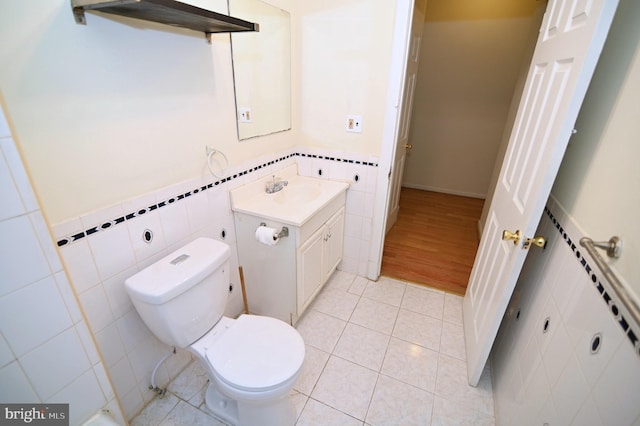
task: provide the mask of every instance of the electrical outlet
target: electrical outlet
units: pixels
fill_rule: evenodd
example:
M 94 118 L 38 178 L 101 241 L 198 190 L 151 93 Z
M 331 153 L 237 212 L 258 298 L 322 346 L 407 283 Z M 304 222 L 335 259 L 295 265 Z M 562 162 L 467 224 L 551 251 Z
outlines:
M 238 111 L 239 121 L 245 123 L 251 123 L 252 121 L 252 117 L 251 108 L 247 107 L 242 107 L 238 109 Z
M 346 131 L 349 132 L 361 133 L 362 131 L 362 116 L 358 115 L 348 115 L 347 118 Z

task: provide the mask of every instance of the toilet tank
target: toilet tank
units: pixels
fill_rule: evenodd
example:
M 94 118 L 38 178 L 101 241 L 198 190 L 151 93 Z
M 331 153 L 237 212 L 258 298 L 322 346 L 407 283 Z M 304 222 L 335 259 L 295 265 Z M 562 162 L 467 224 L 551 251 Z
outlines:
M 184 348 L 189 346 L 209 331 L 223 315 L 228 297 L 230 249 L 228 245 L 210 238 L 198 238 L 129 278 L 125 282 L 125 287 L 137 311 L 145 323 L 158 339 L 169 345 Z

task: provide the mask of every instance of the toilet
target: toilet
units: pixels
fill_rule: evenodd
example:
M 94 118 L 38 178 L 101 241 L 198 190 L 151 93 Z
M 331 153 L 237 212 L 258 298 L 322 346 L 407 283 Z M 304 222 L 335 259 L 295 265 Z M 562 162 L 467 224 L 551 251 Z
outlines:
M 289 397 L 289 393 L 300 373 L 305 355 L 304 343 L 298 332 L 286 322 L 270 317 L 244 314 L 235 319 L 223 316 L 229 292 L 229 265 L 230 249 L 228 245 L 210 238 L 199 238 L 125 280 L 125 287 L 140 317 L 157 338 L 168 345 L 187 349 L 197 357 L 206 369 L 210 378 L 205 397 L 207 408 L 220 419 L 235 425 L 252 425 L 281 426 L 295 424 L 295 409 Z

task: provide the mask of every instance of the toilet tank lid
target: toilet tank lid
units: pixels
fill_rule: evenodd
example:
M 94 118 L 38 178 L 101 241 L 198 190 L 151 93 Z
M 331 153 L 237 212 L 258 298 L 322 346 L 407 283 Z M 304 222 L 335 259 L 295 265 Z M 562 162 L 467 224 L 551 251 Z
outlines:
M 125 280 L 125 287 L 132 298 L 152 304 L 163 304 L 189 289 L 212 273 L 228 259 L 230 254 L 230 249 L 228 245 L 214 239 L 201 237 L 177 250 Z

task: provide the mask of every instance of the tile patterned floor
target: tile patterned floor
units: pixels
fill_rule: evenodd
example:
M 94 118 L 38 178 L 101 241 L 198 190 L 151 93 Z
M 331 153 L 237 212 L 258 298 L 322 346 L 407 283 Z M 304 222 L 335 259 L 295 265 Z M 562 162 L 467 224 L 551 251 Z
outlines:
M 296 326 L 306 343 L 306 357 L 302 373 L 292 393 L 298 414 L 297 425 L 494 425 L 493 399 L 489 370 L 485 369 L 477 389 L 467 385 L 462 316 L 462 297 L 383 277 L 377 283 L 338 270 Z M 194 361 L 169 385 L 166 397 L 154 401 L 131 422 L 132 426 L 149 425 L 224 425 L 209 414 L 203 402 L 203 396 L 207 383 L 206 372 Z

